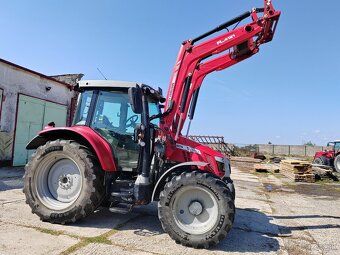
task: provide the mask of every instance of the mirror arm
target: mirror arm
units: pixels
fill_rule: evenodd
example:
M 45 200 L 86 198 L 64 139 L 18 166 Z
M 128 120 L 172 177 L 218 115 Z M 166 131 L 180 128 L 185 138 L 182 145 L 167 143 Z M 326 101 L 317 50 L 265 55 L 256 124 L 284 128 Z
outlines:
M 168 116 L 172 110 L 173 109 L 173 105 L 175 104 L 171 103 L 170 102 L 170 106 L 165 112 L 154 115 L 153 115 L 149 118 L 151 122 L 153 119 L 159 118 L 162 118 Z

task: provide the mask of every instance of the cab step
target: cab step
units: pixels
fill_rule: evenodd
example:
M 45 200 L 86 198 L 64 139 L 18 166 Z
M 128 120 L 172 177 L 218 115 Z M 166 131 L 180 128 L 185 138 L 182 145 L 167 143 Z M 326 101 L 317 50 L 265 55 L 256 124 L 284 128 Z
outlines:
M 133 205 L 134 204 L 130 204 L 120 203 L 118 204 L 116 204 L 111 207 L 110 205 L 109 210 L 109 211 L 114 213 L 125 214 L 130 213 L 132 211 Z

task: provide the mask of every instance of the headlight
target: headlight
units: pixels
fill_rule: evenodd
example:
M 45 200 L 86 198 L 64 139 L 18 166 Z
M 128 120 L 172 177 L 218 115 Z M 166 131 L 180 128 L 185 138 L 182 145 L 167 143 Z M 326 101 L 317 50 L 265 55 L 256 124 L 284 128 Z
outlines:
M 225 176 L 230 177 L 231 171 L 230 166 L 230 162 L 228 158 L 224 157 L 225 158 L 221 157 L 215 156 L 216 164 L 217 162 L 218 169 L 220 172 L 224 172 L 225 174 Z
M 224 158 L 216 156 L 215 155 L 216 164 L 217 162 L 218 171 L 221 172 L 225 172 L 225 162 Z
M 215 156 L 215 159 L 216 161 L 224 164 L 225 163 L 225 159 L 222 157 Z

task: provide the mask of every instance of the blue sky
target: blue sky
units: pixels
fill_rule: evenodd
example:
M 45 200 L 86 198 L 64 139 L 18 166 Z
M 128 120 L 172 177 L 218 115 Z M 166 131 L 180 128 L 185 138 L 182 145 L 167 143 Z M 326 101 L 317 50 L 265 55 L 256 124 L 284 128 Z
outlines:
M 195 37 L 240 14 L 254 7 L 263 7 L 263 0 L 222 1 L 180 0 L 164 1 L 156 0 L 140 1 L 114 0 L 110 1 L 50 0 L 22 1 L 15 0 L 7 1 L 2 0 L 0 11 L 1 23 L 0 58 L 4 59 L 48 75 L 68 73 L 85 73 L 84 79 L 103 79 L 97 69 L 101 70 L 108 79 L 137 81 L 161 87 L 166 91 L 172 70 L 181 42 L 186 39 Z M 322 145 L 333 139 L 340 139 L 340 110 L 338 97 L 340 93 L 339 78 L 340 73 L 339 32 L 340 23 L 338 11 L 340 7 L 340 1 L 327 1 L 327 4 L 316 1 L 281 1 L 273 1 L 276 9 L 281 10 L 282 14 L 274 40 L 262 46 L 259 54 L 229 69 L 209 75 L 203 83 L 195 116 L 191 128 L 191 134 L 214 135 L 223 135 L 227 142 L 248 144 L 252 143 L 301 144 L 308 141 Z

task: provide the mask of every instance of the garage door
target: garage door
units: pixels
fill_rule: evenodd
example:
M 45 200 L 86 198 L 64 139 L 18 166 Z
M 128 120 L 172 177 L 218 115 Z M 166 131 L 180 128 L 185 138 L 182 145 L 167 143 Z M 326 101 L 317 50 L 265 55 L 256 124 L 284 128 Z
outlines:
M 56 126 L 66 126 L 67 107 L 65 106 L 49 102 L 39 99 L 30 97 L 28 96 L 20 95 L 19 100 L 17 118 L 15 138 L 14 152 L 13 165 L 16 166 L 25 165 L 27 161 L 30 157 L 33 152 L 32 150 L 29 151 L 25 148 L 27 144 L 37 133 L 39 131 L 50 122 L 53 121 L 55 122 Z

